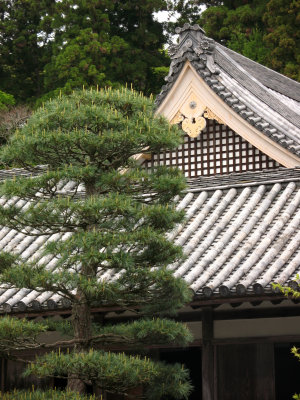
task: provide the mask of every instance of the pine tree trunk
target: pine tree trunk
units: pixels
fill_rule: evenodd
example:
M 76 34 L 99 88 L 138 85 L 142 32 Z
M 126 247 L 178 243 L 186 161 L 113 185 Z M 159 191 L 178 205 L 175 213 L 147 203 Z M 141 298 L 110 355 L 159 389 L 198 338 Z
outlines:
M 90 306 L 84 301 L 81 303 L 77 303 L 73 305 L 72 312 L 72 320 L 74 331 L 74 338 L 82 340 L 89 340 L 92 334 L 91 329 L 91 313 Z M 68 376 L 68 382 L 67 387 L 69 390 L 83 394 L 85 393 L 85 383 L 80 379 L 73 374 Z M 87 350 L 89 346 L 87 342 L 85 344 L 84 342 L 76 345 L 74 350 L 79 352 Z
M 89 304 L 88 304 L 84 295 L 79 288 L 77 291 L 77 296 L 78 302 L 73 304 L 72 309 L 72 321 L 74 332 L 74 338 L 81 340 L 89 340 L 92 334 L 92 324 L 91 312 Z M 72 391 L 77 392 L 81 394 L 85 394 L 85 383 L 73 374 L 74 375 L 69 375 L 68 380 L 67 388 Z M 82 266 L 81 273 L 86 276 L 96 276 L 97 267 L 87 266 Z M 74 351 L 80 352 L 81 351 L 85 351 L 89 349 L 89 342 L 83 342 L 75 345 Z M 86 198 L 87 198 L 95 194 L 95 188 L 93 184 L 85 184 L 86 190 Z M 89 226 L 87 230 L 91 230 L 93 227 Z
M 84 394 L 85 392 L 85 383 L 81 380 L 77 378 L 72 374 L 71 373 L 68 377 L 68 379 L 67 390 L 79 393 L 80 394 Z
M 91 313 L 90 306 L 84 301 L 81 303 L 77 303 L 73 305 L 72 312 L 72 320 L 74 331 L 74 338 L 82 340 L 89 340 L 92 334 L 91 327 Z M 89 343 L 81 343 L 76 346 L 76 350 L 80 351 L 85 349 L 89 347 Z

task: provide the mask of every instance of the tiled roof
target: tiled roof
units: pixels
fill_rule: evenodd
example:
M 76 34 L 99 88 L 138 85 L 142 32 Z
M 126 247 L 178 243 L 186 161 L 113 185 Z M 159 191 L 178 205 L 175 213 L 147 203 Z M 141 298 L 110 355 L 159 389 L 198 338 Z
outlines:
M 241 295 L 271 293 L 272 289 L 271 282 L 279 282 L 286 285 L 300 272 L 300 168 L 294 169 L 280 169 L 276 171 L 251 172 L 222 176 L 199 178 L 189 181 L 189 189 L 183 198 L 178 201 L 178 207 L 186 210 L 186 218 L 184 223 L 176 228 L 169 236 L 176 243 L 182 245 L 186 256 L 184 261 L 169 266 L 176 276 L 181 276 L 187 281 L 196 294 L 204 298 L 213 296 L 230 298 Z M 0 290 L 0 312 L 52 309 L 70 306 L 67 302 L 49 292 L 41 292 L 24 289 L 8 289 L 3 286 Z M 14 251 L 26 259 L 39 260 L 41 248 L 47 240 L 56 240 L 60 235 L 34 237 L 15 232 L 4 227 L 0 231 L 0 250 Z M 55 269 L 56 260 L 48 256 L 46 261 L 50 270 Z M 72 190 L 72 182 L 61 188 L 61 192 Z M 19 206 L 25 206 L 26 202 L 13 199 L 8 202 L 19 202 Z M 0 177 L 13 174 L 14 170 L 8 173 L 2 171 Z M 6 203 L 5 198 L 0 198 L 1 205 Z
M 191 190 L 182 201 L 184 207 L 187 211 L 186 222 L 170 235 L 176 243 L 182 245 L 187 259 L 183 263 L 171 265 L 175 275 L 183 277 L 195 292 L 208 296 L 217 295 L 243 295 L 249 293 L 272 292 L 271 282 L 286 284 L 299 273 L 300 259 L 300 169 L 272 172 L 234 174 L 223 179 L 207 178 L 197 179 L 191 184 Z
M 179 44 L 170 48 L 171 63 L 169 75 L 165 78 L 166 82 L 156 100 L 157 105 L 161 104 L 175 82 L 187 60 L 191 63 L 199 75 L 221 99 L 225 101 L 234 111 L 268 137 L 293 153 L 300 156 L 300 84 L 280 74 L 244 57 L 206 37 L 203 30 L 197 25 L 192 26 L 185 24 L 183 28 L 176 28 L 180 36 Z

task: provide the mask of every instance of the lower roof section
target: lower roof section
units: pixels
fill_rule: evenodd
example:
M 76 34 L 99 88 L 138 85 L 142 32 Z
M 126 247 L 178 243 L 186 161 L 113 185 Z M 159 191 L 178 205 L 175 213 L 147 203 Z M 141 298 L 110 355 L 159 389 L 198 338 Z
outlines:
M 176 276 L 184 278 L 195 294 L 195 299 L 203 303 L 214 300 L 231 303 L 242 299 L 250 301 L 261 296 L 272 299 L 275 294 L 271 284 L 276 282 L 289 286 L 300 271 L 300 168 L 292 169 L 281 169 L 258 172 L 236 173 L 230 175 L 198 178 L 189 181 L 189 189 L 182 198 L 177 200 L 179 208 L 186 210 L 186 218 L 183 224 L 179 225 L 169 235 L 170 240 L 183 247 L 185 260 L 168 266 Z M 25 289 L 14 289 L 2 287 L 0 291 L 0 312 L 16 311 L 21 312 L 67 308 L 71 305 L 56 294 Z M 0 231 L 0 250 L 16 252 L 26 259 L 39 260 L 41 249 L 45 243 L 54 237 L 30 237 L 3 227 Z M 49 259 L 49 269 L 55 269 L 56 259 Z M 1 198 L 2 205 L 7 200 Z
M 185 223 L 178 227 L 170 236 L 177 244 L 182 246 L 186 257 L 184 261 L 170 266 L 176 276 L 183 277 L 197 294 L 207 297 L 215 295 L 227 296 L 272 293 L 272 283 L 276 282 L 286 285 L 300 272 L 300 169 L 289 169 L 262 173 L 235 174 L 220 178 L 200 178 L 191 183 L 191 190 L 182 200 L 179 206 L 187 211 Z

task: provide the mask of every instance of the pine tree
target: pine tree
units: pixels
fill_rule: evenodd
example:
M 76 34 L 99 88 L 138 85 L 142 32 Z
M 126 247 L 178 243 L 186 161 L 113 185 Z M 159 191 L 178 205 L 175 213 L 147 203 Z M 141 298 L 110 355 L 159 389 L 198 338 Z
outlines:
M 182 346 L 192 339 L 186 326 L 160 316 L 173 313 L 190 299 L 190 291 L 183 281 L 173 276 L 166 266 L 182 257 L 181 249 L 168 240 L 167 232 L 183 219 L 183 212 L 176 209 L 173 199 L 184 189 L 184 179 L 177 169 L 160 168 L 150 173 L 141 168 L 137 159 L 139 154 L 155 152 L 162 148 L 175 148 L 181 141 L 181 133 L 161 116 L 154 117 L 152 101 L 131 90 L 123 89 L 119 91 L 106 89 L 77 91 L 68 97 L 63 96 L 47 103 L 33 114 L 26 125 L 11 138 L 7 146 L 1 150 L 0 160 L 7 165 L 21 167 L 34 174 L 30 177 L 18 177 L 4 182 L 0 188 L 1 194 L 10 197 L 16 196 L 28 205 L 21 207 L 12 204 L 0 208 L 0 223 L 25 234 L 48 238 L 38 259 L 24 260 L 16 254 L 2 252 L 0 256 L 1 282 L 13 287 L 52 292 L 59 295 L 72 306 L 73 339 L 64 345 L 69 347 L 69 353 L 56 350 L 38 359 L 28 367 L 27 373 L 39 376 L 68 376 L 68 389 L 82 393 L 87 382 L 102 390 L 124 394 L 136 386 L 144 386 L 144 396 L 150 399 L 158 399 L 167 394 L 179 399 L 188 395 L 190 387 L 187 371 L 180 365 L 169 366 L 123 352 L 137 350 L 151 344 L 173 343 Z M 1 332 L 8 332 L 10 328 L 0 328 L 0 352 L 7 355 L 18 340 L 20 350 L 29 345 L 32 349 L 53 346 L 37 343 L 37 333 L 47 328 L 41 325 L 30 327 L 23 320 L 24 327 L 19 329 L 13 327 L 8 339 L 1 348 Z M 131 323 L 108 327 L 93 324 L 92 307 L 134 309 L 141 318 Z M 106 351 L 113 343 L 123 350 L 120 354 Z M 50 257 L 57 262 L 49 264 L 45 261 Z M 8 320 L 8 327 L 16 321 Z

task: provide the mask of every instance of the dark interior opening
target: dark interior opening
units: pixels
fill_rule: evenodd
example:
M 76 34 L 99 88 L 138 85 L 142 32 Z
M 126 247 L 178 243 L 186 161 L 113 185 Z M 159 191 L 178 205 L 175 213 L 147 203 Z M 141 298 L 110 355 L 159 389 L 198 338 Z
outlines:
M 57 377 L 53 379 L 53 385 L 56 389 L 61 390 L 62 390 L 62 391 L 66 389 L 67 383 L 67 378 L 57 378 Z
M 191 381 L 194 388 L 193 391 L 189 397 L 189 400 L 202 400 L 202 369 L 201 348 L 197 347 L 179 350 L 162 349 L 160 352 L 160 360 L 169 363 L 177 363 L 184 364 L 187 369 L 189 369 Z
M 291 399 L 295 393 L 300 394 L 300 363 L 298 359 L 291 353 L 291 348 L 295 346 L 300 349 L 300 343 L 286 343 L 282 344 L 276 344 L 274 348 L 275 358 L 275 378 L 276 396 L 276 400 L 286 400 Z

